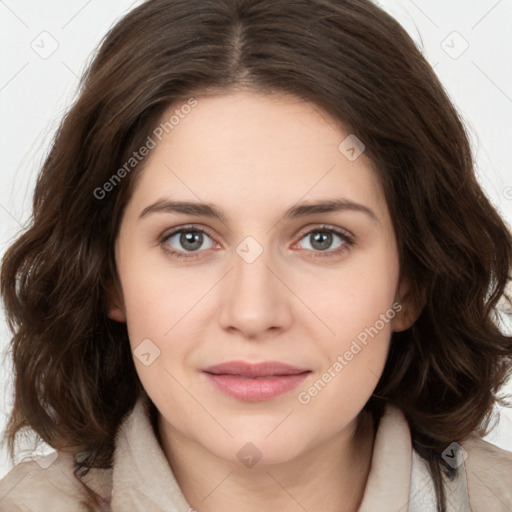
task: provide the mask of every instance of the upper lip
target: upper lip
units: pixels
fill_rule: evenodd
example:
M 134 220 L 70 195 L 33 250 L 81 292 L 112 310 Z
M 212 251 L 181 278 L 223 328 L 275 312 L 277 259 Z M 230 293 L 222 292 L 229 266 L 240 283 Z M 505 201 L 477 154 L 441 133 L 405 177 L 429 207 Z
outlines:
M 279 375 L 297 375 L 310 370 L 297 367 L 285 363 L 274 361 L 268 361 L 256 363 L 250 363 L 242 361 L 230 361 L 202 369 L 204 372 L 219 375 L 236 375 L 244 377 L 281 376 Z

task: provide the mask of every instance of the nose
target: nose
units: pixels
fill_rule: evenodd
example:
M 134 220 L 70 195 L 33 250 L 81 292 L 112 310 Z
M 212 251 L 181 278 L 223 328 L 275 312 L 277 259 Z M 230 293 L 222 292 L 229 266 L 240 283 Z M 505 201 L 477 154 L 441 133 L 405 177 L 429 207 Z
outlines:
M 245 259 L 237 253 L 233 254 L 234 267 L 224 285 L 221 310 L 219 320 L 222 328 L 229 331 L 236 332 L 248 339 L 261 339 L 276 335 L 288 329 L 292 321 L 291 300 L 292 294 L 285 284 L 287 278 L 277 269 L 275 261 L 270 261 L 267 252 L 263 251 L 255 260 Z

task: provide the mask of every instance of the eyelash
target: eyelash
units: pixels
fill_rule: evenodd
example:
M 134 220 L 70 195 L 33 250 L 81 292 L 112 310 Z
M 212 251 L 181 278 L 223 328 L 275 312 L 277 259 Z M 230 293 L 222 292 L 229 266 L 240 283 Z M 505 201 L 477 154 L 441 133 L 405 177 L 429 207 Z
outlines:
M 307 236 L 317 232 L 328 233 L 336 235 L 343 241 L 342 245 L 336 249 L 323 251 L 313 251 L 314 255 L 310 257 L 316 258 L 335 257 L 340 255 L 351 248 L 355 246 L 355 240 L 344 231 L 321 225 L 300 234 L 299 241 Z M 174 257 L 186 259 L 198 259 L 200 251 L 196 251 L 188 253 L 181 251 L 177 251 L 170 249 L 166 242 L 173 236 L 179 233 L 190 232 L 198 232 L 206 235 L 215 241 L 214 237 L 206 230 L 193 225 L 188 226 L 184 226 L 165 234 L 160 238 L 159 243 L 165 252 Z

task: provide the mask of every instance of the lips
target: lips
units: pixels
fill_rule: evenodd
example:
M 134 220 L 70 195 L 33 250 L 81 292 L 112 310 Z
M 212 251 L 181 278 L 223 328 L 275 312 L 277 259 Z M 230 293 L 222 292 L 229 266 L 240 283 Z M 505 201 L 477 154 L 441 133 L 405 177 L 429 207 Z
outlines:
M 270 361 L 253 364 L 242 361 L 231 361 L 203 369 L 203 372 L 216 389 L 234 398 L 247 401 L 257 401 L 268 400 L 295 388 L 312 370 L 296 367 L 285 363 Z

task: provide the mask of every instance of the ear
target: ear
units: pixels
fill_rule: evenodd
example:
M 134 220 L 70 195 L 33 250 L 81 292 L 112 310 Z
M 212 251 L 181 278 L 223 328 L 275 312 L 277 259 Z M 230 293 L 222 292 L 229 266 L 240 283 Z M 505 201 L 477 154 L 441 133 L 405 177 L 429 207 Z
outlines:
M 420 291 L 412 285 L 411 281 L 406 277 L 402 277 L 397 287 L 396 298 L 396 303 L 397 307 L 393 307 L 397 313 L 391 321 L 392 332 L 397 332 L 404 331 L 410 328 L 418 318 L 425 304 L 425 299 Z
M 126 317 L 123 298 L 122 297 L 122 292 L 119 287 L 112 281 L 108 288 L 107 297 L 107 316 L 111 319 L 121 323 L 126 322 Z

